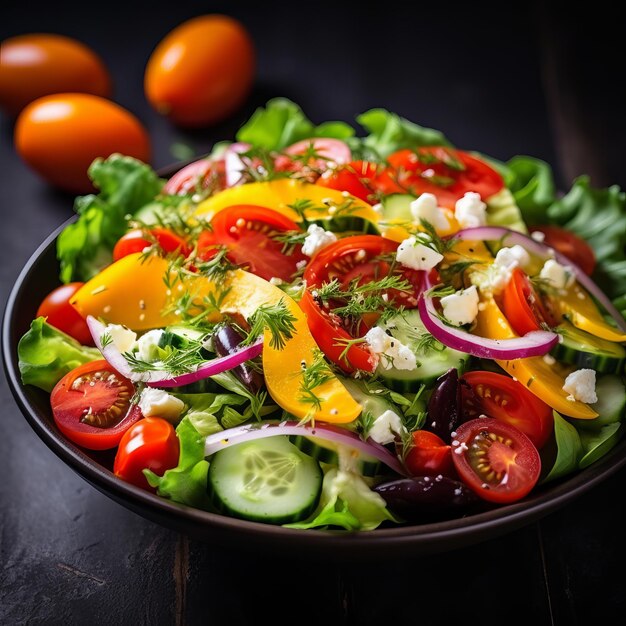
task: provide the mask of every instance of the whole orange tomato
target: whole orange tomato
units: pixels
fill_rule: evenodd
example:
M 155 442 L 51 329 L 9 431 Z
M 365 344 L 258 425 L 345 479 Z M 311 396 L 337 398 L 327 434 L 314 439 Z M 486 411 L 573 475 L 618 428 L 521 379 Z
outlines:
M 23 160 L 51 184 L 72 193 L 85 193 L 93 189 L 86 171 L 96 157 L 105 157 L 117 152 L 149 163 L 150 155 L 150 142 L 147 132 L 135 116 L 115 103 L 93 95 L 72 93 L 65 93 L 43 97 L 29 104 L 18 117 L 15 128 L 15 146 Z
M 74 39 L 60 35 L 46 34 L 27 34 L 6 39 L 2 44 L 0 52 L 0 105 L 11 115 L 17 115 L 27 104 L 40 97 L 51 94 L 65 92 L 80 92 L 106 97 L 111 96 L 111 81 L 108 71 L 100 58 L 89 47 Z
M 218 15 L 207 15 L 194 18 L 178 26 L 161 41 L 150 57 L 146 69 L 144 83 L 146 97 L 157 111 L 168 116 L 175 124 L 186 127 L 201 127 L 220 121 L 235 111 L 243 102 L 251 87 L 254 75 L 255 57 L 252 40 L 241 23 L 230 17 Z

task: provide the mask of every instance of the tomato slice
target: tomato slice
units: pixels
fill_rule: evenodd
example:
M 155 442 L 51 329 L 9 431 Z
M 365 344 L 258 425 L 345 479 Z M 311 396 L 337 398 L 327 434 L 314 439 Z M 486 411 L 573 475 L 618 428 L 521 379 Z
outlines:
M 544 234 L 544 243 L 549 246 L 555 249 L 581 268 L 586 275 L 591 275 L 595 267 L 596 261 L 594 252 L 590 245 L 584 240 L 570 231 L 560 227 L 551 225 L 544 226 L 535 226 L 531 228 L 531 232 L 540 232 Z
M 75 293 L 85 284 L 81 282 L 73 282 L 58 287 L 48 294 L 41 303 L 37 311 L 36 317 L 42 316 L 46 318 L 47 323 L 66 333 L 84 345 L 93 345 L 93 340 L 85 319 L 78 312 L 69 302 Z
M 453 462 L 462 481 L 480 497 L 487 501 L 499 503 L 509 503 L 520 499 L 527 495 L 536 484 L 540 474 L 541 463 L 538 451 L 528 437 L 516 428 L 499 420 L 490 418 L 478 418 L 462 424 L 456 431 L 456 438 L 453 442 Z
M 154 491 L 143 474 L 143 469 L 148 469 L 161 476 L 169 469 L 178 466 L 179 456 L 179 442 L 173 427 L 169 422 L 164 419 L 156 417 L 147 417 L 138 421 L 125 432 L 121 440 L 115 457 L 113 470 L 116 476 L 143 489 Z
M 146 248 L 156 243 L 164 252 L 169 254 L 174 252 L 178 252 L 185 257 L 190 254 L 191 249 L 184 239 L 167 228 L 156 227 L 146 231 L 139 229 L 135 229 L 128 232 L 119 239 L 113 250 L 113 259 L 116 261 L 130 254 L 141 252 Z
M 332 311 L 345 303 L 340 301 L 320 303 L 315 295 L 318 288 L 337 279 L 344 290 L 356 278 L 361 285 L 386 277 L 392 270 L 391 260 L 399 243 L 374 235 L 359 235 L 341 239 L 324 248 L 314 256 L 304 273 L 307 289 L 299 304 L 306 314 L 311 333 L 326 356 L 348 373 L 358 369 L 370 372 L 374 370 L 376 365 L 370 352 L 360 344 L 348 344 L 352 339 L 362 336 L 376 320 L 377 316 L 375 312 L 357 319 L 340 317 Z M 410 292 L 391 289 L 386 292 L 387 300 L 406 308 L 415 308 L 422 283 L 422 273 L 397 266 L 392 271 L 408 281 L 412 288 Z
M 251 272 L 267 280 L 275 277 L 285 281 L 291 281 L 299 263 L 309 259 L 301 253 L 301 244 L 297 244 L 290 250 L 286 250 L 286 246 L 274 238 L 280 234 L 290 231 L 301 232 L 300 228 L 294 221 L 274 210 L 252 205 L 235 205 L 216 213 L 211 222 L 211 230 L 202 232 L 198 240 L 198 256 L 204 261 L 212 257 L 218 246 L 226 246 L 228 250 L 227 256 L 231 262 L 245 267 Z
M 324 187 L 346 192 L 369 203 L 376 201 L 377 196 L 377 192 L 374 184 L 379 174 L 380 165 L 366 161 L 354 161 L 343 166 L 326 170 L 315 183 Z
M 163 189 L 164 193 L 172 195 L 181 195 L 192 194 L 196 191 L 218 191 L 226 188 L 225 167 L 224 159 L 216 160 L 205 158 L 189 164 L 181 169 L 168 180 Z
M 463 151 L 441 146 L 426 146 L 414 150 L 406 149 L 398 151 L 389 156 L 388 161 L 389 167 L 383 171 L 376 181 L 376 186 L 383 194 L 400 193 L 409 193 L 416 196 L 426 192 L 434 194 L 438 199 L 440 205 L 451 209 L 455 208 L 456 201 L 470 191 L 479 193 L 483 200 L 500 191 L 505 185 L 500 174 L 483 161 Z
M 442 439 L 435 434 L 425 430 L 417 430 L 412 433 L 413 444 L 409 450 L 405 458 L 405 465 L 410 474 L 416 476 L 435 476 L 439 475 L 450 476 L 454 476 L 455 474 L 451 453 L 451 446 L 446 444 Z
M 465 420 L 477 418 L 483 414 L 507 423 L 515 427 L 527 436 L 538 449 L 542 449 L 552 433 L 554 421 L 551 407 L 532 393 L 522 384 L 505 375 L 486 371 L 472 371 L 464 374 L 461 379 L 467 385 L 462 385 L 462 412 Z
M 502 300 L 502 309 L 513 330 L 520 336 L 532 331 L 541 330 L 544 325 L 555 326 L 555 321 L 544 306 L 540 297 L 534 288 L 525 272 L 519 268 L 515 268 L 512 273 L 511 278 L 503 293 Z
M 55 422 L 60 431 L 69 439 L 82 447 L 95 450 L 103 450 L 116 447 L 127 429 L 143 416 L 137 405 L 130 405 L 135 389 L 131 381 L 123 377 L 104 360 L 97 360 L 78 367 L 66 374 L 53 389 L 50 400 Z

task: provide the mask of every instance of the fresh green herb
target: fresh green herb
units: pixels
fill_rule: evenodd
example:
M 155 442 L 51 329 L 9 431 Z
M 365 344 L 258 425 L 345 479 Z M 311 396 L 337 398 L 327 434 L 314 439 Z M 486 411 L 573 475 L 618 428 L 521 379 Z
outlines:
M 106 332 L 101 335 L 100 340 L 101 348 L 103 349 L 113 343 L 113 339 L 110 333 Z
M 284 299 L 282 298 L 277 304 L 271 305 L 263 305 L 258 308 L 250 319 L 250 330 L 241 345 L 250 345 L 267 329 L 271 335 L 270 346 L 275 349 L 281 350 L 285 347 L 287 339 L 291 339 L 295 331 L 294 323 L 298 320 L 289 309 Z
M 305 239 L 307 236 L 307 232 L 294 230 L 288 231 L 278 232 L 270 236 L 273 240 L 283 244 L 281 251 L 282 254 L 289 256 L 293 254 L 297 246 L 303 244 Z
M 427 295 L 433 298 L 442 298 L 457 293 L 453 286 L 445 286 L 443 285 L 430 289 Z
M 201 262 L 196 262 L 196 266 L 200 274 L 204 275 L 212 281 L 219 285 L 223 284 L 229 273 L 230 272 L 239 268 L 239 266 L 231 262 L 228 257 L 229 250 L 227 246 L 222 245 L 218 245 L 214 247 L 215 252 L 209 260 Z
M 357 419 L 357 428 L 359 432 L 361 437 L 364 441 L 368 438 L 375 421 L 375 417 L 371 411 L 363 411 Z
M 350 362 L 348 358 L 348 354 L 352 346 L 361 344 L 366 343 L 367 340 L 363 337 L 358 337 L 356 338 L 337 338 L 333 345 L 337 347 L 342 347 L 343 349 L 338 358 L 340 362 L 341 361 L 345 361 L 346 365 L 350 365 Z
M 124 356 L 134 372 L 163 371 L 175 376 L 194 371 L 207 360 L 201 353 L 203 346 L 203 340 L 195 340 L 187 339 L 187 345 L 183 348 L 176 349 L 168 348 L 159 348 L 159 359 L 153 362 L 146 361 L 140 358 L 133 352 L 125 352 Z
M 303 365 L 303 373 L 300 388 L 300 394 L 299 399 L 303 402 L 310 404 L 318 411 L 321 407 L 322 400 L 315 392 L 316 389 L 333 378 L 334 374 L 325 360 L 324 354 L 319 349 L 315 349 L 312 363 Z

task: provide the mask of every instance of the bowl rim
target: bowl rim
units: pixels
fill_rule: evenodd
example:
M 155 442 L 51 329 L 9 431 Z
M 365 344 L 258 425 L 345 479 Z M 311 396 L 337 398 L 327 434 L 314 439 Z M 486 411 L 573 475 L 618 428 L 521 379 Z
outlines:
M 39 258 L 48 253 L 62 230 L 76 219 L 75 215 L 55 229 L 35 250 L 18 275 L 7 301 L 2 322 L 2 349 L 4 366 L 12 393 L 24 416 L 42 441 L 64 462 L 99 490 L 131 509 L 147 511 L 153 519 L 157 518 L 176 525 L 186 521 L 195 527 L 236 534 L 243 539 L 249 539 L 314 548 L 338 550 L 343 553 L 373 546 L 384 547 L 386 554 L 411 548 L 441 550 L 494 537 L 537 520 L 585 493 L 626 465 L 626 439 L 622 439 L 610 452 L 597 462 L 569 477 L 546 487 L 542 491 L 520 501 L 463 517 L 423 524 L 410 524 L 352 533 L 342 530 L 299 530 L 233 518 L 176 503 L 141 489 L 123 481 L 64 437 L 54 426 L 50 416 L 45 416 L 29 399 L 27 390 L 20 380 L 16 348 L 18 339 L 12 331 L 17 304 L 30 281 L 37 276 Z

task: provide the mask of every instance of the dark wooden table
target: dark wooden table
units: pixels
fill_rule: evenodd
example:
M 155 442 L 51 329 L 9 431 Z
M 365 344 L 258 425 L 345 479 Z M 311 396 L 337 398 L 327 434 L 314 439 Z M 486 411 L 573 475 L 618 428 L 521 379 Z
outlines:
M 449 3 L 436 10 L 419 3 L 401 3 L 388 12 L 310 3 L 269 10 L 259 3 L 204 3 L 179 0 L 164 10 L 115 1 L 69 6 L 62 3 L 11 4 L 0 21 L 1 38 L 25 32 L 58 32 L 80 38 L 94 47 L 108 63 L 116 82 L 116 99 L 143 119 L 153 138 L 155 167 L 174 161 L 171 146 L 182 142 L 202 154 L 217 140 L 229 138 L 255 106 L 278 94 L 298 101 L 314 120 L 353 119 L 355 114 L 374 106 L 386 107 L 423 124 L 441 129 L 459 146 L 506 158 L 518 153 L 535 155 L 552 163 L 563 186 L 579 173 L 591 173 L 595 184 L 626 183 L 624 104 L 614 93 L 626 77 L 617 40 L 623 36 L 615 19 L 599 11 L 572 19 L 531 5 L 501 6 L 498 11 L 469 5 L 461 14 Z M 448 624 L 456 620 L 471 624 L 622 624 L 626 601 L 625 470 L 543 521 L 504 537 L 442 555 L 352 564 L 326 557 L 314 562 L 292 554 L 261 555 L 232 546 L 206 546 L 145 520 L 117 505 L 76 476 L 39 440 L 18 411 L 3 376 L 0 392 L 0 624 L 253 624 L 262 623 L 379 624 L 385 623 Z M 258 45 L 258 76 L 255 90 L 243 111 L 218 127 L 192 134 L 175 129 L 149 109 L 142 92 L 143 67 L 153 46 L 173 25 L 202 12 L 226 12 L 240 18 L 250 29 Z M 40 241 L 71 214 L 72 199 L 49 189 L 20 162 L 12 146 L 12 122 L 2 117 L 0 187 L 3 223 L 0 232 L 2 302 L 6 297 L 20 268 Z

